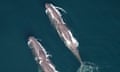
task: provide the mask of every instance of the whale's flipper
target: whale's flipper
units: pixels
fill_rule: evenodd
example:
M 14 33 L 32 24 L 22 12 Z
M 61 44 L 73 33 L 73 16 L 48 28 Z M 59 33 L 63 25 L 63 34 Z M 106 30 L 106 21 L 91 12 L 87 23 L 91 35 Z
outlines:
M 54 7 L 57 9 L 65 13 L 67 13 L 63 8 L 59 7 Z

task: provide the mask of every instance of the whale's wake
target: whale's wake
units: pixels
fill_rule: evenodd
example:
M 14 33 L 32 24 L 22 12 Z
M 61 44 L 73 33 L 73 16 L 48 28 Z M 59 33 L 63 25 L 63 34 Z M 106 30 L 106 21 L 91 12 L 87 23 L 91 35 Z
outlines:
M 85 62 L 83 63 L 82 63 L 80 67 L 77 71 L 78 72 L 99 72 L 98 69 L 99 69 L 98 66 L 93 63 L 89 62 Z

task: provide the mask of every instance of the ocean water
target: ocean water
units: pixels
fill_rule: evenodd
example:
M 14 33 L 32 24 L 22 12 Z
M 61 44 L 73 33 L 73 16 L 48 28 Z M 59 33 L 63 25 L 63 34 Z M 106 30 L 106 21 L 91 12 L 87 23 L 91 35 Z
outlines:
M 3 0 L 0 3 L 0 34 L 0 72 L 38 72 L 38 66 L 34 60 L 34 56 L 33 56 L 31 51 L 27 45 L 27 38 L 30 36 L 34 36 L 39 40 L 40 40 L 47 51 L 47 52 L 53 56 L 50 58 L 57 70 L 61 72 L 77 72 L 77 70 L 83 72 L 120 72 L 120 19 L 120 5 L 118 0 L 102 0 L 98 1 L 92 0 L 83 0 L 85 1 L 79 0 L 71 0 L 67 1 L 63 0 L 14 0 Z M 79 67 L 81 66 L 75 57 L 65 46 L 57 34 L 57 33 L 53 27 L 50 23 L 48 18 L 45 13 L 44 3 L 46 2 L 50 2 L 65 9 L 67 13 L 62 13 L 64 18 L 67 25 L 70 29 L 75 37 L 79 41 L 80 45 L 78 48 L 82 59 L 87 65 L 83 65 L 83 67 Z

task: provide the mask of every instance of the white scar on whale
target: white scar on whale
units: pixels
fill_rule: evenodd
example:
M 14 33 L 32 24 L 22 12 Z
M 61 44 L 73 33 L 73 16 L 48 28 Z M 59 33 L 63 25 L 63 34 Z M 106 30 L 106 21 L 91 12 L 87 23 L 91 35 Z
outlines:
M 46 11 L 45 12 L 49 19 L 51 23 L 55 28 L 59 36 L 69 50 L 74 54 L 81 64 L 82 64 L 82 61 L 80 56 L 79 53 L 78 49 L 79 43 L 76 39 L 72 34 L 70 30 L 66 25 L 66 24 L 63 19 L 62 16 L 62 15 L 59 10 L 64 11 L 62 12 L 67 12 L 65 10 L 59 7 L 57 7 L 50 3 L 46 3 L 45 5 Z
M 47 52 L 40 42 L 34 37 L 32 36 L 31 35 L 28 39 L 28 45 L 31 49 L 33 54 L 34 54 L 35 60 L 38 64 L 40 67 L 41 70 L 42 68 L 42 72 L 58 72 L 53 65 L 49 58 L 49 54 L 47 54 Z

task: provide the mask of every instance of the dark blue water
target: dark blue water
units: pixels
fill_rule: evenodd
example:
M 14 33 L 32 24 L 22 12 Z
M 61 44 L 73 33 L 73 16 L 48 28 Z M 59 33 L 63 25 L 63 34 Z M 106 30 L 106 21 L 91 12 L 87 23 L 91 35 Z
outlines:
M 76 72 L 80 65 L 76 58 L 72 55 L 72 53 L 68 50 L 60 39 L 55 30 L 51 25 L 49 21 L 47 16 L 45 14 L 44 3 L 47 2 L 53 2 L 54 4 L 63 8 L 67 11 L 67 14 L 63 13 L 62 13 L 68 26 L 71 30 L 80 43 L 79 51 L 83 61 L 88 62 L 94 63 L 95 65 L 99 67 L 99 71 L 102 72 L 120 72 L 120 41 L 120 5 L 118 0 L 102 0 L 98 1 L 92 0 L 71 0 L 67 1 L 63 0 L 55 0 L 51 1 L 43 0 L 3 0 L 1 1 L 0 2 L 0 72 L 38 72 L 38 67 L 35 61 L 31 51 L 27 45 L 27 38 L 31 35 L 36 37 L 40 40 L 41 40 L 48 53 L 53 55 L 50 59 L 51 59 L 57 69 L 61 72 Z

